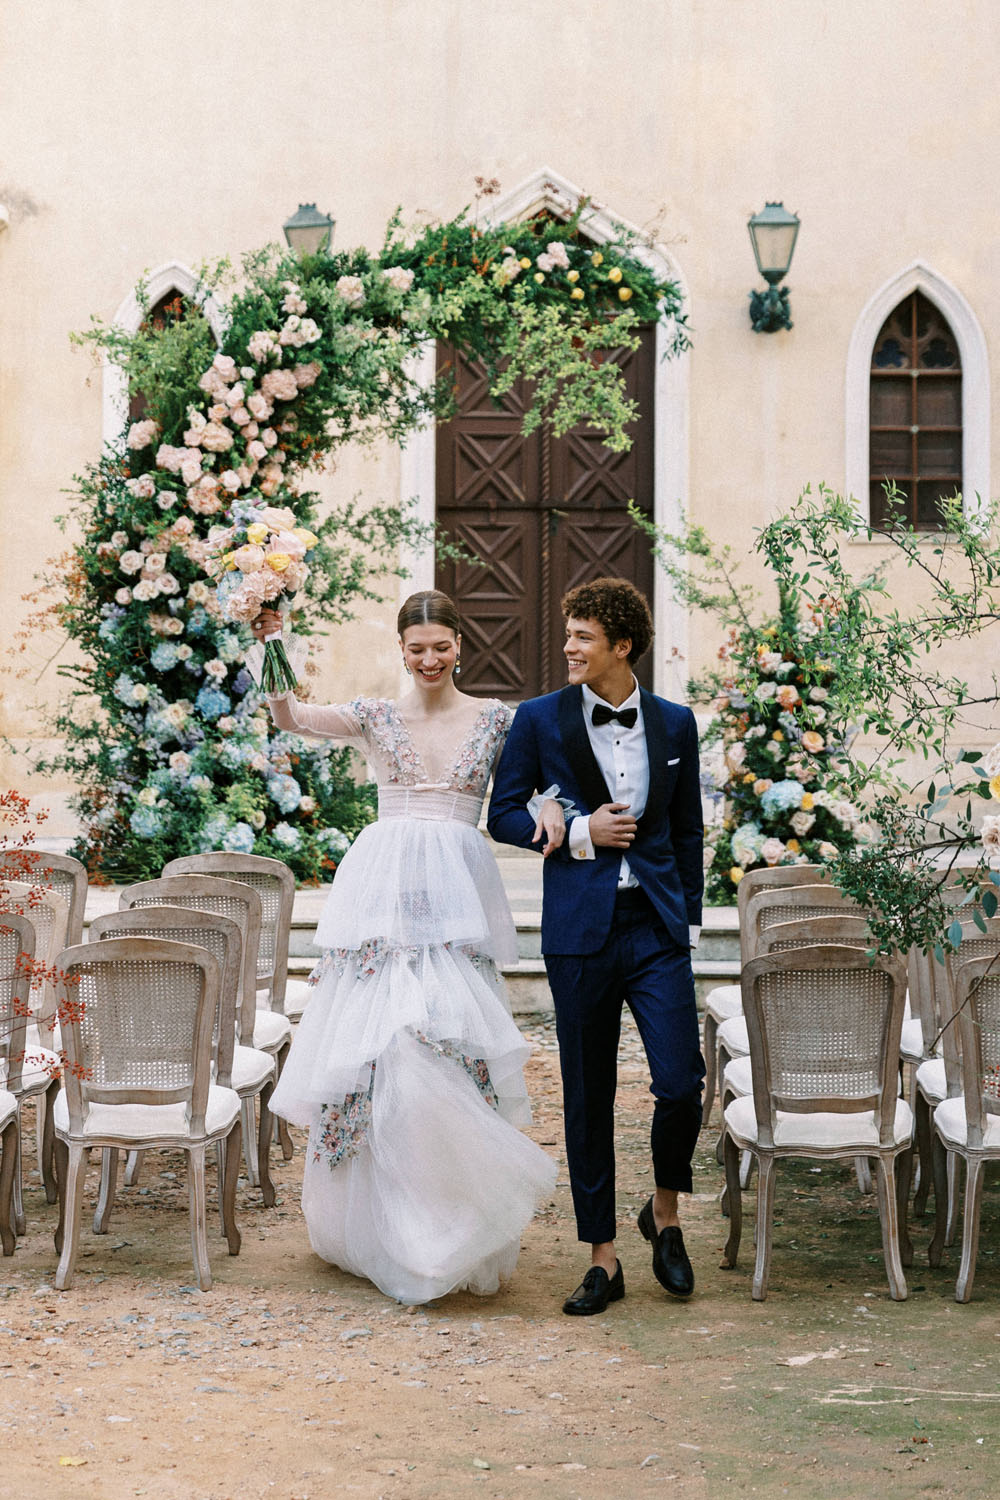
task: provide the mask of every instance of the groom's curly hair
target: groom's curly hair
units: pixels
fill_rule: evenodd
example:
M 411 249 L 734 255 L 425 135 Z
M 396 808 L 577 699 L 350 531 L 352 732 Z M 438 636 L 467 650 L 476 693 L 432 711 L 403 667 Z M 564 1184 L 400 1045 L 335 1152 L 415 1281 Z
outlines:
M 627 660 L 634 665 L 650 647 L 654 632 L 651 612 L 645 596 L 628 580 L 612 577 L 602 577 L 569 590 L 560 601 L 564 619 L 592 620 L 600 624 L 612 645 L 626 639 L 632 643 Z

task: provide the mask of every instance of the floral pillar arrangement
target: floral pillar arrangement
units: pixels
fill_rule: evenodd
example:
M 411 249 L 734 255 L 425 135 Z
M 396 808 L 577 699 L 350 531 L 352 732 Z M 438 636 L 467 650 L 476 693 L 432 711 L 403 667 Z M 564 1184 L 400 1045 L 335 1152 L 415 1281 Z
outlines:
M 371 791 L 355 784 L 349 753 L 273 732 L 245 658 L 249 621 L 263 604 L 285 599 L 299 634 L 347 617 L 360 600 L 377 597 L 376 581 L 397 571 L 400 545 L 435 541 L 397 506 L 347 504 L 321 509 L 308 480 L 346 442 L 403 441 L 418 426 L 454 410 L 453 376 L 428 390 L 416 379 L 415 357 L 437 338 L 484 362 L 496 397 L 520 377 L 532 382 L 525 431 L 547 421 L 558 434 L 584 421 L 613 449 L 625 449 L 635 412 L 610 349 L 638 346 L 638 326 L 662 319 L 673 329 L 673 353 L 687 345 L 680 292 L 644 264 L 641 245 L 625 238 L 597 249 L 585 237 L 587 203 L 572 218 L 482 227 L 467 215 L 409 236 L 393 217 L 378 254 L 363 249 L 298 257 L 273 247 L 246 257 L 237 280 L 226 266 L 206 274 L 199 296 L 146 319 L 135 334 L 100 325 L 79 339 L 125 370 L 135 411 L 121 438 L 77 479 L 73 546 L 50 570 L 22 639 L 56 623 L 76 648 L 75 662 L 60 668 L 71 688 L 50 726 L 63 748 L 37 768 L 71 775 L 84 831 L 74 850 L 97 873 L 132 878 L 156 874 L 169 857 L 218 848 L 280 856 L 304 879 L 329 878 L 341 853 L 372 814 Z M 273 642 L 265 663 L 265 688 L 291 685 L 293 671 Z M 226 305 L 220 346 L 199 307 L 210 296 Z

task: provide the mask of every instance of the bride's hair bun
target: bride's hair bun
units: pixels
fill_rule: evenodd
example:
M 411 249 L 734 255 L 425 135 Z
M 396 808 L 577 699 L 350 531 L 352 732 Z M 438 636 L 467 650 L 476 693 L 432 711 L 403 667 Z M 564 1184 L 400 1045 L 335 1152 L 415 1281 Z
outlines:
M 428 624 L 438 624 L 453 631 L 457 636 L 461 630 L 458 612 L 455 605 L 449 596 L 438 590 L 425 590 L 413 594 L 406 599 L 400 609 L 397 618 L 397 630 L 401 636 L 409 626 Z

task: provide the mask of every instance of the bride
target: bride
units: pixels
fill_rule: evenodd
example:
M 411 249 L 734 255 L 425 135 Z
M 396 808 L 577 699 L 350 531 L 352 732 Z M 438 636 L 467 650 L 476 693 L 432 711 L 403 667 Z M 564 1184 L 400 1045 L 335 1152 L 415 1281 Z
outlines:
M 477 827 L 483 798 L 513 714 L 498 700 L 474 700 L 456 688 L 461 641 L 457 611 L 446 594 L 427 590 L 406 599 L 397 621 L 403 660 L 413 688 L 397 701 L 361 697 L 345 705 L 312 706 L 287 693 L 268 699 L 277 728 L 349 744 L 365 755 L 379 782 L 379 821 L 365 828 L 339 866 L 316 936 L 323 956 L 310 979 L 314 987 L 272 1100 L 271 1110 L 309 1131 L 302 1200 L 311 1243 L 317 1254 L 405 1303 L 421 1303 L 459 1289 L 490 1293 L 514 1271 L 522 1232 L 555 1180 L 555 1164 L 517 1128 L 531 1119 L 521 1068 L 530 1050 L 510 1016 L 498 967 L 517 958 L 514 927 L 496 865 Z M 563 809 L 552 799 L 540 808 L 537 833 L 549 854 L 563 842 Z M 264 610 L 252 627 L 259 640 L 282 627 L 279 615 Z

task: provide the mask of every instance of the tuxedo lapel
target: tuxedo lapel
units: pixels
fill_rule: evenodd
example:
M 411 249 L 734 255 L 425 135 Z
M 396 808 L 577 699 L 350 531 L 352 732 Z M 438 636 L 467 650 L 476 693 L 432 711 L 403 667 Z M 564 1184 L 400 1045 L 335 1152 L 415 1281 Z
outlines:
M 569 685 L 560 693 L 558 703 L 559 728 L 565 754 L 578 781 L 581 792 L 591 811 L 614 799 L 607 786 L 591 746 L 583 716 L 582 691 L 579 685 Z
M 649 788 L 645 810 L 640 821 L 650 827 L 656 827 L 666 813 L 665 790 L 668 778 L 667 773 L 668 747 L 665 729 L 657 699 L 642 688 L 640 692 L 649 772 Z

